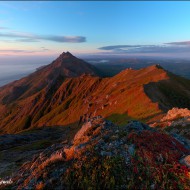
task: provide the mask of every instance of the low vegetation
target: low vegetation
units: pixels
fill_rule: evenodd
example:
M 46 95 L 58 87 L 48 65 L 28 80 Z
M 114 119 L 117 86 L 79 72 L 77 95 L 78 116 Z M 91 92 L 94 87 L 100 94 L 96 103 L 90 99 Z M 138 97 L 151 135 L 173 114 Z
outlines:
M 132 118 L 130 117 L 126 114 L 113 114 L 109 116 L 106 118 L 106 119 L 111 121 L 116 124 L 120 126 L 126 125 Z
M 20 168 L 19 172 L 13 176 L 14 188 L 23 189 L 21 188 L 42 189 L 115 189 L 153 189 L 157 190 L 174 189 L 188 189 L 190 182 L 189 170 L 187 166 L 180 163 L 180 159 L 190 153 L 179 141 L 164 132 L 160 132 L 144 124 L 137 121 L 130 121 L 127 125 L 120 127 L 115 125 L 109 121 L 106 121 L 99 117 L 91 119 L 87 124 L 86 122 L 75 136 L 71 145 L 64 146 L 61 144 L 54 145 L 40 154 L 39 157 L 35 157 L 32 162 L 27 163 Z M 19 175 L 26 176 L 18 181 Z

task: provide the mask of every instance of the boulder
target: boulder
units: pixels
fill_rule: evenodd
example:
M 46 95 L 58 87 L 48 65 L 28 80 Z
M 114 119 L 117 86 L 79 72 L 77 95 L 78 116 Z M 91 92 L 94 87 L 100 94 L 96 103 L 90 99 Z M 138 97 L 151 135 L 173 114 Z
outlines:
M 190 167 L 190 155 L 187 156 L 180 160 L 180 163 L 186 165 L 189 169 Z

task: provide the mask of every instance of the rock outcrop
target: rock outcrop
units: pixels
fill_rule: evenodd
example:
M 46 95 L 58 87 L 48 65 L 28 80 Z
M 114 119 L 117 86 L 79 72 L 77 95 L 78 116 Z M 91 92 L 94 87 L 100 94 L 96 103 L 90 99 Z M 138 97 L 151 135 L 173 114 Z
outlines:
M 172 109 L 168 111 L 166 115 L 158 121 L 157 121 L 152 124 L 149 125 L 152 127 L 158 127 L 165 130 L 166 131 L 175 138 L 182 143 L 185 147 L 189 149 L 190 147 L 190 110 L 186 108 L 172 108 Z
M 172 108 L 172 109 L 168 111 L 166 115 L 159 121 L 156 122 L 150 125 L 153 127 L 159 126 L 162 127 L 171 127 L 169 126 L 174 127 L 179 126 L 184 127 L 190 125 L 190 110 L 186 108 Z
M 21 167 L 19 171 L 12 176 L 12 189 L 100 189 L 164 189 L 181 188 L 185 189 L 189 186 L 188 169 L 184 164 L 180 164 L 180 160 L 189 154 L 189 150 L 184 147 L 179 141 L 163 132 L 160 132 L 138 121 L 131 121 L 125 126 L 119 127 L 110 122 L 99 116 L 88 120 L 76 134 L 71 144 L 66 145 L 61 143 L 53 145 L 34 157 L 32 161 L 25 164 Z
M 189 169 L 190 167 L 190 155 L 187 156 L 180 160 L 182 161 L 179 161 L 183 164 L 185 164 Z
M 190 116 L 190 110 L 186 108 L 182 109 L 184 108 L 174 108 L 168 111 L 166 116 L 161 119 L 161 121 L 167 121 L 172 120 L 170 121 L 176 120 L 180 118 L 187 118 L 185 117 L 189 118 Z

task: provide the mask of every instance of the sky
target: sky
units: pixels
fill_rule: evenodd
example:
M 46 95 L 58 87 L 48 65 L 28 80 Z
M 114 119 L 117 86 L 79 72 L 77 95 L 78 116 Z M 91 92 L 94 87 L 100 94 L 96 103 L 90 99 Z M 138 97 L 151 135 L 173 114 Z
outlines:
M 190 2 L 172 1 L 151 1 L 144 2 L 134 1 L 122 1 L 118 2 L 108 1 L 103 2 L 97 1 L 86 1 L 82 2 L 72 1 L 25 1 L 17 1 L 13 2 L 5 1 L 0 1 L 0 61 L 7 59 L 13 60 L 16 57 L 26 57 L 30 59 L 35 56 L 40 58 L 58 55 L 65 51 L 69 51 L 76 55 L 108 55 L 144 56 L 154 56 L 190 58 Z

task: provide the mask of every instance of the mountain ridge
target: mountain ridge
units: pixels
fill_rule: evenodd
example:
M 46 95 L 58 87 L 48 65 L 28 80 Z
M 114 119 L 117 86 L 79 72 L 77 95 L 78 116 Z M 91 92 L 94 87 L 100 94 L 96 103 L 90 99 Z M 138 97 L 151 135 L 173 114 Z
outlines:
M 150 66 L 139 70 L 127 69 L 112 77 L 102 78 L 96 74 L 96 69 L 89 64 L 75 57 L 71 53 L 67 52 L 62 54 L 54 61 L 51 64 L 20 80 L 9 84 L 1 88 L 0 95 L 0 109 L 1 113 L 0 118 L 0 133 L 15 133 L 32 127 L 51 126 L 60 126 L 69 125 L 73 123 L 79 122 L 80 119 L 85 120 L 86 118 L 98 115 L 115 120 L 123 120 L 133 118 L 148 121 L 153 118 L 163 114 L 172 107 L 188 107 L 190 102 L 188 95 L 190 91 L 189 87 L 185 84 L 183 77 L 176 83 L 175 75 L 171 76 L 168 72 L 158 65 Z M 162 89 L 156 90 L 160 93 L 157 97 L 153 87 L 161 82 L 161 88 L 171 80 L 173 82 L 166 88 L 173 90 L 175 82 L 181 89 L 183 93 L 178 94 L 177 100 L 171 103 L 168 99 L 169 95 Z M 72 70 L 70 77 L 64 71 L 65 68 Z M 179 102 L 185 97 L 186 102 Z M 20 85 L 16 86 L 10 86 L 15 83 Z M 63 65 L 63 69 L 56 69 Z M 76 64 L 80 65 L 80 68 L 75 66 Z M 76 75 L 73 77 L 73 70 Z M 163 102 L 164 99 L 168 100 Z
M 188 189 L 189 185 L 190 163 L 190 148 L 189 133 L 190 111 L 190 81 L 172 74 L 158 65 L 154 65 L 137 70 L 127 69 L 112 77 L 103 78 L 98 75 L 95 68 L 75 57 L 71 53 L 65 52 L 49 65 L 43 67 L 36 72 L 16 82 L 3 87 L 0 91 L 0 159 L 0 189 L 105 189 L 173 189 Z

